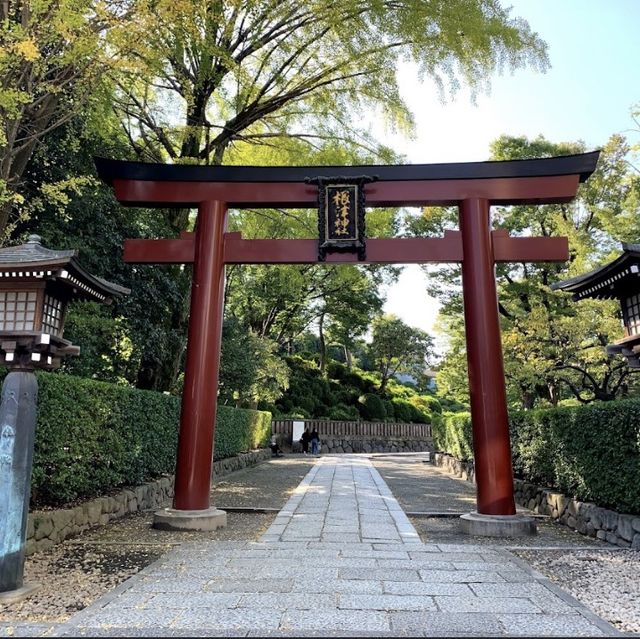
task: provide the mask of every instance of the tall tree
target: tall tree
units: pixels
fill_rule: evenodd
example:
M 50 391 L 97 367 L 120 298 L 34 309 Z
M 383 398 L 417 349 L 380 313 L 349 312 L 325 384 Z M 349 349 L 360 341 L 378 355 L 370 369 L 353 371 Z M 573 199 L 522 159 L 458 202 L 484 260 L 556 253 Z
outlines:
M 412 374 L 417 377 L 423 374 L 433 347 L 433 341 L 430 335 L 419 329 L 408 326 L 394 315 L 385 315 L 375 319 L 372 325 L 372 339 L 370 347 L 371 353 L 381 379 L 379 390 L 381 394 L 385 391 L 389 379 L 398 373 Z
M 29 208 L 21 192 L 24 172 L 39 142 L 52 131 L 82 113 L 88 102 L 103 89 L 100 80 L 110 61 L 103 39 L 104 32 L 117 21 L 123 30 L 129 22 L 125 6 L 116 0 L 97 3 L 90 0 L 5 0 L 0 5 L 0 243 L 7 239 L 15 222 L 28 216 Z
M 496 0 L 451 0 L 442 3 L 417 0 L 370 2 L 359 0 L 311 0 L 302 4 L 296 0 L 241 0 L 202 2 L 191 0 L 138 0 L 135 4 L 136 25 L 111 32 L 111 45 L 125 49 L 121 62 L 128 71 L 116 76 L 120 91 L 116 105 L 132 145 L 141 159 L 222 163 L 226 151 L 236 142 L 273 143 L 292 136 L 309 141 L 343 137 L 364 106 L 371 106 L 389 117 L 398 126 L 411 126 L 411 117 L 399 95 L 394 67 L 402 59 L 416 61 L 422 73 L 436 79 L 441 86 L 454 89 L 463 81 L 475 89 L 483 88 L 494 71 L 531 64 L 546 67 L 546 46 L 523 19 L 515 18 Z M 131 41 L 137 42 L 134 57 L 128 54 Z
M 554 404 L 567 396 L 581 402 L 612 399 L 627 391 L 632 381 L 629 369 L 621 358 L 608 358 L 603 347 L 619 337 L 620 327 L 615 304 L 597 301 L 574 303 L 564 294 L 551 292 L 550 286 L 553 282 L 585 272 L 608 260 L 619 251 L 620 241 L 638 241 L 640 233 L 637 211 L 640 181 L 627 162 L 629 146 L 622 136 L 612 136 L 605 146 L 597 169 L 588 181 L 580 186 L 577 199 L 569 204 L 537 206 L 495 207 L 492 211 L 494 226 L 507 229 L 514 235 L 568 236 L 571 256 L 568 264 L 501 264 L 496 267 L 506 375 L 510 402 L 529 409 L 542 401 Z M 500 160 L 533 158 L 584 152 L 583 143 L 555 144 L 540 137 L 533 140 L 503 136 L 492 144 L 492 159 Z M 465 376 L 457 370 L 466 367 L 461 338 L 463 329 L 461 321 L 448 321 L 452 349 L 447 355 L 439 376 L 439 386 L 450 388 L 465 383 Z M 447 291 L 435 289 L 444 301 L 442 314 L 449 318 L 461 315 L 461 293 L 459 285 L 459 267 L 450 267 L 440 272 Z M 423 233 L 454 225 L 456 211 L 439 209 L 429 211 L 425 220 L 414 220 L 414 230 Z

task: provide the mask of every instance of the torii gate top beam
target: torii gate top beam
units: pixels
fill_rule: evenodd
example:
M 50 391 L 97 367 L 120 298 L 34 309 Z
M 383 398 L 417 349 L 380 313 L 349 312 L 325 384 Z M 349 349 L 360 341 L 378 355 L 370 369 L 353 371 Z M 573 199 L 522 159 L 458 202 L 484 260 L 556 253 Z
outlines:
M 471 198 L 486 199 L 491 205 L 567 203 L 575 196 L 578 184 L 585 181 L 594 170 L 599 155 L 598 151 L 592 153 L 531 160 L 387 166 L 382 165 L 354 166 L 263 167 L 255 166 L 206 166 L 152 164 L 95 158 L 100 178 L 113 186 L 118 200 L 128 206 L 171 207 L 193 207 L 204 201 L 225 201 L 229 207 L 274 208 L 314 207 L 317 200 L 317 186 L 305 184 L 305 179 L 322 175 L 353 177 L 361 175 L 378 176 L 378 181 L 365 187 L 367 206 L 403 206 L 454 205 Z

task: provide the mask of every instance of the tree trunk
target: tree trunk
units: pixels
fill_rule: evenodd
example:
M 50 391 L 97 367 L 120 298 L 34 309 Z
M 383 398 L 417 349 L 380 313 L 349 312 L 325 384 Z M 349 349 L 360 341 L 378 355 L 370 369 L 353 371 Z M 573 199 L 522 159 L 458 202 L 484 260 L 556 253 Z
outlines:
M 326 314 L 322 313 L 319 320 L 319 332 L 320 354 L 320 372 L 324 375 L 326 367 L 326 360 L 327 356 L 326 349 L 326 343 L 324 335 L 323 327 L 325 315 Z
M 353 360 L 352 355 L 349 349 L 346 345 L 343 345 L 345 357 L 345 362 L 348 369 L 351 370 L 353 365 Z

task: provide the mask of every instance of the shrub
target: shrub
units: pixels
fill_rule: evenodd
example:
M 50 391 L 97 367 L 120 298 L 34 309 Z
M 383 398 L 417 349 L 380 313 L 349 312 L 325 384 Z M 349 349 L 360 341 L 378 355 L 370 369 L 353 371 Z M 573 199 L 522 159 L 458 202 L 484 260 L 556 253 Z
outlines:
M 353 421 L 359 419 L 359 414 L 357 409 L 355 406 L 351 406 L 340 403 L 330 409 L 328 417 L 332 420 L 341 421 Z
M 427 395 L 419 396 L 420 403 L 416 404 L 417 407 L 421 409 L 425 408 L 430 413 L 437 413 L 441 414 L 443 410 L 441 402 L 435 397 Z
M 386 414 L 383 402 L 379 396 L 372 393 L 363 394 L 359 399 L 361 406 L 360 412 L 366 420 L 377 421 L 384 421 L 386 417 Z
M 624 400 L 596 403 L 585 406 L 522 412 L 510 415 L 514 471 L 529 481 L 557 488 L 561 492 L 623 512 L 640 513 L 640 400 Z
M 439 420 L 435 418 L 432 423 L 432 430 L 434 445 L 437 450 L 449 453 L 455 457 L 466 461 L 473 458 L 473 452 L 471 430 L 471 417 L 469 413 L 444 413 Z
M 413 414 L 412 410 L 413 406 L 407 401 L 402 399 L 393 399 L 392 402 L 396 419 L 398 422 L 407 423 L 411 422 Z
M 331 360 L 327 366 L 327 374 L 329 378 L 339 380 L 343 379 L 348 372 L 348 368 L 344 365 L 338 362 Z
M 57 505 L 78 499 L 97 496 L 121 486 L 137 484 L 175 470 L 177 436 L 181 401 L 174 396 L 60 374 L 38 373 L 39 391 L 38 413 L 32 483 L 33 506 Z M 215 457 L 220 458 L 267 445 L 270 434 L 270 413 L 242 410 L 221 406 L 218 411 L 215 441 Z
M 569 407 L 511 413 L 510 418 L 511 443 L 514 473 L 527 481 L 552 488 L 583 501 L 591 501 L 601 506 L 623 512 L 640 513 L 640 399 L 595 403 L 587 406 Z M 433 420 L 434 447 L 465 460 L 472 459 L 471 436 L 471 421 L 468 413 L 444 414 L 441 422 Z

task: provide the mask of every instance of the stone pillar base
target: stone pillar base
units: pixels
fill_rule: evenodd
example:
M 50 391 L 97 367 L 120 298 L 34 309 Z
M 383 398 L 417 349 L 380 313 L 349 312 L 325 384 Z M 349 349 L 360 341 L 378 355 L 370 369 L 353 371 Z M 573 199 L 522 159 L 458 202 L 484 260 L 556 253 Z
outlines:
M 166 508 L 154 513 L 153 527 L 161 530 L 184 531 L 213 531 L 219 528 L 227 527 L 227 512 L 214 508 L 202 510 L 179 510 L 171 508 Z
M 462 526 L 462 531 L 466 534 L 478 536 L 497 537 L 520 537 L 529 536 L 537 534 L 537 526 L 534 518 L 526 515 L 488 515 L 475 512 L 471 512 L 460 517 Z
M 22 587 L 12 590 L 0 592 L 0 604 L 8 604 L 20 602 L 38 590 L 41 585 L 36 583 L 32 583 L 30 584 L 24 584 Z

